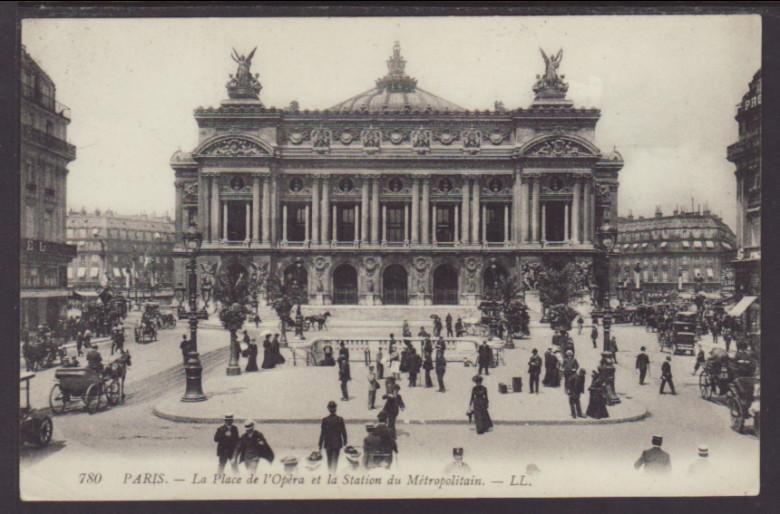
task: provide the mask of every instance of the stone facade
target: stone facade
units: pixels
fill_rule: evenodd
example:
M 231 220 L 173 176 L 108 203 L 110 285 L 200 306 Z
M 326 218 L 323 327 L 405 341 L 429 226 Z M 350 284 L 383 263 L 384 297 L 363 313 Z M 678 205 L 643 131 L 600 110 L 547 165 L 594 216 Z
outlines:
M 76 147 L 67 142 L 67 127 L 71 119 L 70 110 L 56 100 L 56 86 L 48 75 L 23 48 L 21 56 L 21 178 L 20 205 L 21 228 L 20 237 L 21 323 L 23 329 L 33 328 L 40 324 L 52 325 L 66 314 L 68 291 L 66 268 L 75 253 L 75 248 L 66 244 L 65 229 L 68 164 L 76 158 Z
M 728 281 L 726 265 L 735 255 L 736 239 L 731 229 L 716 215 L 706 209 L 702 211 L 685 212 L 677 209 L 671 216 L 666 216 L 658 209 L 653 218 L 632 217 L 618 218 L 618 246 L 619 284 L 628 290 L 636 290 L 638 283 L 642 291 L 659 292 L 678 290 L 692 291 L 695 287 L 696 278 L 700 277 L 701 287 L 706 291 L 720 291 L 723 280 Z
M 594 254 L 595 229 L 604 219 L 616 219 L 618 174 L 624 162 L 616 150 L 604 155 L 595 144 L 595 129 L 601 111 L 575 107 L 565 96 L 565 84 L 556 73 L 561 54 L 548 80 L 537 83 L 537 98 L 529 108 L 508 110 L 497 102 L 495 111 L 468 111 L 418 87 L 416 80 L 405 74 L 405 64 L 397 44 L 388 62 L 388 74 L 377 80 L 376 87 L 326 110 L 300 110 L 296 101 L 287 109 L 266 108 L 257 97 L 224 100 L 218 108 L 198 108 L 199 144 L 190 152 L 175 152 L 170 161 L 176 177 L 176 240 L 192 221 L 204 231 L 203 259 L 218 261 L 229 254 L 264 262 L 284 274 L 293 264 L 306 282 L 310 303 L 409 304 L 476 304 L 484 295 L 487 270 L 520 274 L 523 263 L 540 262 L 551 253 L 589 262 Z M 177 248 L 176 281 L 184 283 L 183 249 Z
M 68 280 L 73 287 L 92 291 L 106 281 L 106 273 L 112 285 L 120 290 L 131 289 L 150 290 L 154 288 L 171 287 L 173 280 L 173 259 L 171 255 L 176 237 L 173 220 L 168 217 L 160 217 L 145 215 L 119 215 L 110 210 L 89 212 L 83 209 L 79 211 L 69 210 L 67 222 L 67 236 L 70 243 L 75 245 L 78 253 L 68 266 Z

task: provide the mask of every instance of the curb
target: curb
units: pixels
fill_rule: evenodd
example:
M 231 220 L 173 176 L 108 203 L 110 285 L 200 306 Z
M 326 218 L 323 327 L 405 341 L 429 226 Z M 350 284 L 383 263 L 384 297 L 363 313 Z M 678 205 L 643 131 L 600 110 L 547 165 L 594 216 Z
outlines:
M 560 426 L 583 425 L 607 425 L 641 421 L 650 416 L 650 412 L 646 409 L 641 414 L 625 417 L 593 420 L 589 419 L 575 421 L 563 420 L 493 420 L 494 425 L 523 426 Z M 202 424 L 220 424 L 224 421 L 222 417 L 212 418 L 202 418 L 172 414 L 161 411 L 155 406 L 152 413 L 159 418 L 179 423 Z M 406 425 L 471 425 L 467 420 L 409 420 L 396 422 L 399 426 Z M 266 424 L 318 424 L 322 423 L 322 418 L 280 419 L 262 419 L 254 418 L 255 422 Z M 361 424 L 374 423 L 376 418 L 351 418 L 344 421 L 348 424 Z M 245 419 L 236 418 L 234 423 L 244 423 Z

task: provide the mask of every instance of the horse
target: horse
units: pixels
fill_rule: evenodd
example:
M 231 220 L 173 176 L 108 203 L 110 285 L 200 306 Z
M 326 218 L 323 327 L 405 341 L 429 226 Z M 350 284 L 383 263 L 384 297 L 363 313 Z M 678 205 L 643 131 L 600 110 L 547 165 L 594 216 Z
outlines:
M 126 377 L 127 369 L 132 365 L 130 351 L 121 349 L 120 352 L 120 356 L 109 363 L 104 370 L 104 375 L 112 379 L 118 379 L 120 382 L 120 401 L 124 401 L 125 396 L 124 387 Z
M 309 323 L 312 327 L 316 325 L 318 330 L 322 330 L 326 328 L 327 320 L 332 314 L 328 310 L 322 314 L 312 315 L 305 318 Z

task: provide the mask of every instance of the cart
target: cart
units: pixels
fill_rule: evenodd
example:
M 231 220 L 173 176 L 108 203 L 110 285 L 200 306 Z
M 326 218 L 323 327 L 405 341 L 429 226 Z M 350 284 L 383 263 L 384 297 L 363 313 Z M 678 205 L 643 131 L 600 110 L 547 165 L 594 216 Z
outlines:
M 696 332 L 696 313 L 684 312 L 676 313 L 673 320 L 669 325 L 660 329 L 658 333 L 658 340 L 661 352 L 672 351 L 674 354 L 683 353 L 695 354 L 695 346 L 698 339 Z
M 36 373 L 20 373 L 20 392 L 24 391 L 25 403 L 20 402 L 19 417 L 19 424 L 20 444 L 27 443 L 39 447 L 47 446 L 51 440 L 53 432 L 53 422 L 50 417 L 31 407 L 30 400 L 30 382 Z
M 70 368 L 68 369 L 58 369 L 55 374 L 56 383 L 52 386 L 49 400 L 52 411 L 56 414 L 62 414 L 67 408 L 69 403 L 74 403 L 80 399 L 89 413 L 93 414 L 105 405 L 117 405 L 121 399 L 121 386 L 119 379 L 107 377 L 102 372 L 92 368 Z
M 157 329 L 155 326 L 154 322 L 147 320 L 142 320 L 139 324 L 134 327 L 134 337 L 136 343 L 144 344 L 150 342 L 157 341 Z

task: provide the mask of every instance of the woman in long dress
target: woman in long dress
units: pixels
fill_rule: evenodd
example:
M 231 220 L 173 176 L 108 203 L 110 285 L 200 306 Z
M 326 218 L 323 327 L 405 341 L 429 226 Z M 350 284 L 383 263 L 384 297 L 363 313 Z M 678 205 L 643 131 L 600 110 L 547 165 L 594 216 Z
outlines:
M 272 345 L 273 360 L 274 366 L 286 363 L 285 362 L 285 358 L 281 355 L 280 347 L 279 334 L 274 334 Z
M 242 352 L 243 356 L 247 358 L 246 372 L 253 372 L 258 371 L 257 358 L 258 353 L 258 349 L 257 345 L 254 340 L 250 340 L 247 345 L 247 348 Z
M 264 352 L 262 365 L 260 366 L 264 369 L 271 369 L 275 366 L 273 350 L 272 343 L 270 339 L 271 335 L 266 332 L 263 344 Z
M 560 373 L 559 360 L 556 355 L 557 351 L 551 354 L 550 386 L 553 387 L 560 387 L 561 379 Z
M 596 419 L 608 418 L 609 416 L 606 405 L 606 391 L 605 386 L 598 372 L 593 371 L 591 385 L 589 388 L 589 401 L 586 413 L 588 417 Z
M 473 378 L 476 384 L 472 390 L 469 408 L 474 416 L 477 434 L 481 434 L 491 429 L 493 424 L 488 411 L 489 402 L 487 388 L 482 385 L 483 378 L 479 374 Z

